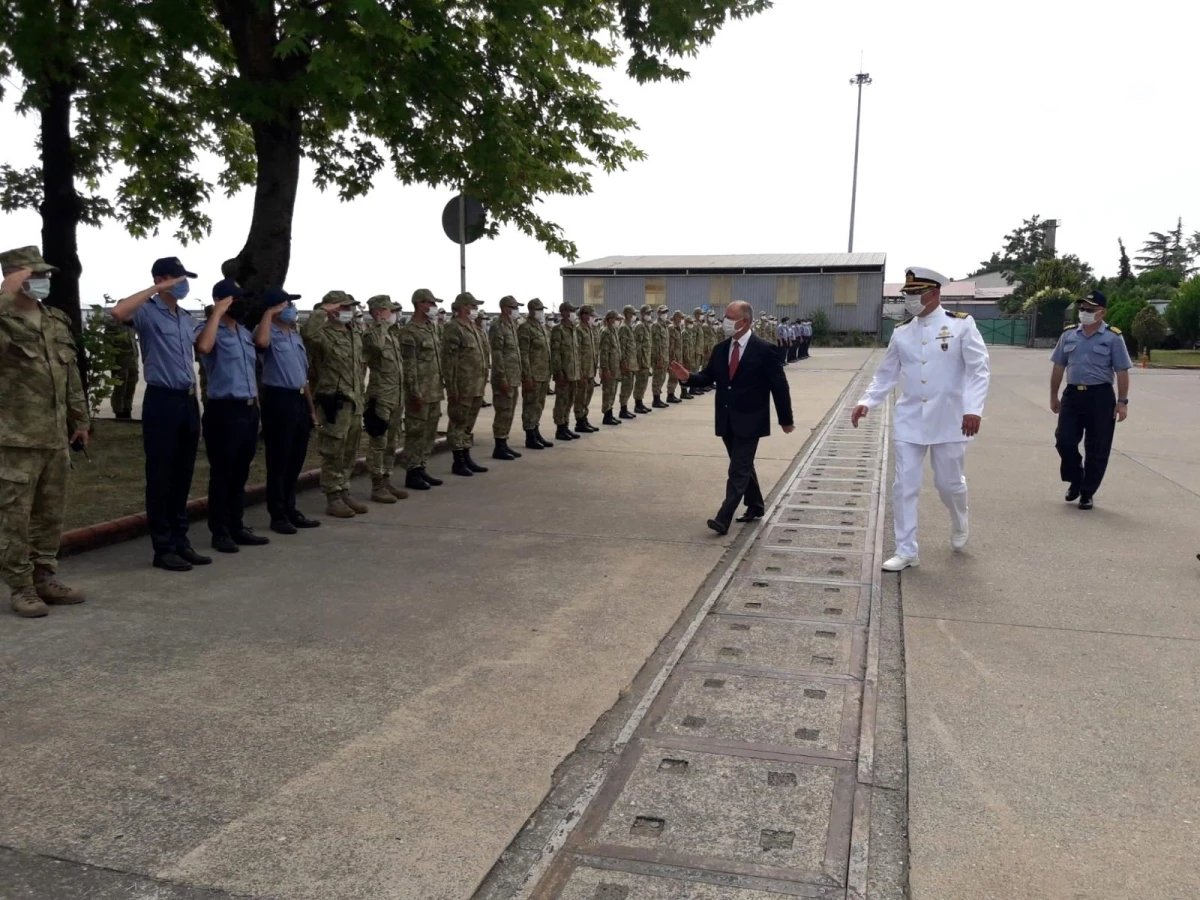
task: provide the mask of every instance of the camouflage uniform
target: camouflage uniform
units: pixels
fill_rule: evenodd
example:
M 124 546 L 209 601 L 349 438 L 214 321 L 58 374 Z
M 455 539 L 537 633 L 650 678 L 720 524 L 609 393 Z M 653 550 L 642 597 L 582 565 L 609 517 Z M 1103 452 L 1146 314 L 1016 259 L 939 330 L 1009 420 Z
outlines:
M 615 311 L 609 311 L 605 317 L 605 322 L 599 339 L 597 356 L 602 388 L 602 410 L 605 424 L 620 424 L 613 414 L 613 410 L 617 397 L 617 387 L 621 380 L 621 360 L 620 331 L 616 324 L 619 318 Z
M 623 310 L 624 324 L 618 328 L 618 343 L 621 357 L 620 390 L 619 400 L 623 418 L 632 418 L 627 409 L 629 400 L 633 392 L 637 372 L 639 368 L 635 342 L 633 320 L 628 317 L 636 313 L 633 307 L 626 305 Z
M 496 451 L 507 449 L 507 442 L 511 429 L 522 379 L 521 359 L 516 322 L 501 316 L 492 323 L 488 336 L 491 358 L 491 382 L 494 408 L 493 427 L 493 436 L 498 445 Z M 505 296 L 501 301 L 501 308 L 515 310 L 522 305 L 511 296 Z M 514 456 L 519 456 L 514 451 L 507 451 Z
M 13 610 L 26 617 L 46 615 L 45 603 L 74 603 L 83 601 L 83 596 L 54 579 L 67 494 L 69 434 L 90 429 L 87 405 L 77 365 L 77 351 L 67 315 L 38 302 L 32 317 L 17 310 L 15 295 L 0 292 L 0 571 L 12 591 Z M 0 254 L 0 265 L 4 270 L 29 269 L 37 276 L 58 271 L 44 262 L 37 247 L 25 247 Z
M 684 342 L 691 344 L 690 337 L 685 336 L 685 331 L 682 312 L 676 311 L 668 328 L 668 349 L 667 354 L 668 362 L 678 362 L 682 364 L 684 357 Z M 675 400 L 675 392 L 678 385 L 678 380 L 668 372 L 667 392 L 671 401 Z
M 526 446 L 532 448 L 530 432 L 538 432 L 544 410 L 551 371 L 550 362 L 550 340 L 546 327 L 534 318 L 533 313 L 545 309 L 540 299 L 534 298 L 528 305 L 530 314 L 517 330 L 523 383 L 522 412 L 523 427 L 527 436 Z M 546 442 L 542 440 L 536 444 L 538 448 Z
M 576 430 L 599 431 L 588 420 L 589 409 L 594 393 L 598 351 L 598 341 L 596 330 L 590 322 L 584 323 L 582 319 L 583 315 L 594 316 L 594 309 L 589 304 L 580 308 L 580 322 L 576 330 L 576 339 L 579 364 L 579 379 L 576 383 L 574 406 Z
M 564 319 L 550 331 L 551 367 L 555 384 L 556 396 L 553 412 L 553 422 L 557 427 L 559 438 L 571 440 L 563 435 L 567 429 L 581 372 L 575 324 L 567 320 L 566 313 L 576 311 L 573 305 L 565 302 L 559 307 Z
M 138 350 L 135 331 L 116 321 L 108 310 L 104 311 L 104 331 L 117 349 L 110 375 L 113 382 L 113 387 L 110 402 L 117 419 L 131 419 L 139 376 Z
M 408 495 L 390 484 L 397 449 L 403 434 L 404 403 L 403 396 L 403 369 L 399 325 L 374 320 L 363 336 L 363 354 L 369 374 L 366 396 L 366 416 L 374 421 L 373 427 L 367 429 L 369 436 L 368 467 L 373 483 L 373 499 L 386 503 L 385 494 L 395 499 Z M 387 310 L 397 312 L 402 308 L 387 295 L 377 295 L 368 300 L 368 311 Z M 384 428 L 381 434 L 369 434 Z
M 401 463 L 410 473 L 423 472 L 437 435 L 444 389 L 443 385 L 440 343 L 435 323 L 431 321 L 419 322 L 411 320 L 401 329 L 400 336 L 403 364 L 403 391 L 407 404 L 405 418 L 406 431 Z M 430 300 L 438 302 L 428 290 L 420 289 L 413 294 L 414 308 L 418 302 Z M 420 409 L 413 408 L 415 403 L 420 403 Z
M 670 346 L 669 323 L 662 317 L 669 312 L 668 308 L 664 305 L 657 308 L 655 322 L 650 326 L 651 344 L 651 357 L 653 406 L 658 407 L 664 406 L 661 396 L 666 381 Z
M 324 295 L 322 302 L 309 316 L 302 329 L 302 336 L 310 358 L 316 361 L 312 391 L 318 419 L 318 448 L 322 461 L 320 483 L 328 501 L 326 514 L 346 518 L 346 509 L 355 513 L 367 511 L 367 507 L 349 497 L 350 481 L 357 456 L 362 428 L 363 402 L 363 352 L 362 335 L 359 328 L 330 319 L 323 308 L 324 304 L 340 305 L 345 312 L 358 306 L 353 297 L 342 291 L 334 290 Z
M 641 319 L 633 326 L 633 336 L 638 368 L 637 367 L 633 393 L 636 412 L 650 412 L 644 403 L 645 396 L 650 377 L 652 361 L 651 334 L 651 325 L 643 320 L 652 312 L 650 305 L 643 305 L 640 310 Z
M 473 445 L 473 431 L 480 408 L 488 371 L 485 363 L 487 342 L 479 328 L 469 319 L 465 322 L 456 316 L 443 328 L 442 347 L 442 369 L 448 403 L 447 408 L 448 419 L 447 440 L 458 461 Z M 479 302 L 468 292 L 457 296 L 451 308 L 456 312 L 467 307 L 472 310 Z

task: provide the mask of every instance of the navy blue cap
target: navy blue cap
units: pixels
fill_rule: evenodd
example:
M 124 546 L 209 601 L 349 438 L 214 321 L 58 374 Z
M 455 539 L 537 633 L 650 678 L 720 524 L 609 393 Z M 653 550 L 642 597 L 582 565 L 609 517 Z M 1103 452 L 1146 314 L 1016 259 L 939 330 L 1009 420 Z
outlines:
M 288 293 L 281 287 L 272 287 L 267 289 L 263 296 L 264 305 L 268 308 L 272 308 L 295 300 L 300 299 L 301 295 Z
M 171 277 L 177 277 L 186 276 L 190 278 L 197 278 L 196 273 L 187 271 L 181 262 L 178 257 L 168 257 L 158 259 L 153 263 L 151 273 L 153 278 L 162 276 Z
M 1107 308 L 1107 298 L 1100 290 L 1092 290 L 1083 296 L 1081 302 L 1086 302 L 1100 307 Z
M 212 296 L 214 300 L 219 300 L 228 297 L 235 297 L 233 298 L 248 296 L 251 292 L 239 286 L 231 279 L 224 279 L 214 285 L 212 291 Z

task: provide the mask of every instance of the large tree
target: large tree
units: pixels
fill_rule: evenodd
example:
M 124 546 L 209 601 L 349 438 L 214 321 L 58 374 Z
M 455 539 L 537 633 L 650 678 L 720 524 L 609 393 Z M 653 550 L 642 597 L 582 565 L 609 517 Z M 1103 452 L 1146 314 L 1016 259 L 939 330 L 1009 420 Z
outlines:
M 60 269 L 48 302 L 69 314 L 78 332 L 80 321 L 78 227 L 117 218 L 135 237 L 155 233 L 162 220 L 176 219 L 180 240 L 196 239 L 207 231 L 210 222 L 201 209 L 211 189 L 194 167 L 198 151 L 216 146 L 192 97 L 204 84 L 197 58 L 184 52 L 187 47 L 206 52 L 218 34 L 205 19 L 200 0 L 0 0 L 0 78 L 15 85 L 17 112 L 37 117 L 39 163 L 28 168 L 0 167 L 0 209 L 38 209 L 42 220 L 42 254 Z M 110 197 L 100 191 L 102 182 L 114 188 Z
M 675 62 L 709 43 L 723 24 L 764 10 L 768 0 L 237 0 L 212 0 L 217 20 L 227 36 L 228 55 L 218 56 L 205 106 L 213 116 L 227 110 L 223 125 L 237 136 L 222 147 L 228 166 L 223 179 L 229 189 L 254 183 L 255 203 L 247 240 L 238 257 L 239 277 L 250 286 L 283 281 L 288 271 L 293 213 L 303 156 L 313 162 L 317 186 L 336 189 L 344 200 L 364 194 L 385 167 L 403 182 L 463 189 L 487 205 L 492 235 L 501 223 L 513 224 L 554 251 L 573 259 L 576 249 L 559 226 L 541 216 L 536 207 L 546 194 L 588 194 L 593 171 L 619 169 L 643 155 L 624 135 L 636 126 L 603 97 L 593 72 L 624 62 L 628 75 L 640 82 L 687 77 Z
M 1122 239 L 1118 237 L 1118 244 L 1120 252 L 1119 261 L 1119 269 L 1117 279 L 1118 283 L 1124 283 L 1130 281 L 1135 277 L 1133 273 L 1130 260 Z
M 1135 257 L 1134 267 L 1143 272 L 1158 269 L 1167 269 L 1177 272 L 1181 275 L 1185 274 L 1192 268 L 1192 257 L 1189 251 L 1189 244 L 1184 235 L 1181 217 L 1175 229 L 1167 232 L 1152 232 L 1143 245 L 1140 252 Z
M 1036 213 L 1004 237 L 1004 244 L 1001 251 L 994 252 L 988 260 L 981 262 L 980 268 L 973 272 L 970 277 L 998 271 L 1007 275 L 1010 285 L 1015 279 L 1016 272 L 1024 268 L 1031 267 L 1040 260 L 1054 257 L 1054 250 L 1047 246 L 1046 231 L 1047 225 Z
M 1190 348 L 1200 339 L 1200 275 L 1190 279 L 1182 285 L 1167 307 L 1165 318 L 1173 333 L 1178 337 L 1185 347 Z

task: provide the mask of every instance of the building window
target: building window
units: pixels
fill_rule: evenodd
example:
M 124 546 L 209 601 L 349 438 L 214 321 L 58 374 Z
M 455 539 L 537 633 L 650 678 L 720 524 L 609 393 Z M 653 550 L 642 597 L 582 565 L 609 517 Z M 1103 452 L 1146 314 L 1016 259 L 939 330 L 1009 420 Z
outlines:
M 800 300 L 800 283 L 799 276 L 792 275 L 788 276 L 776 276 L 776 308 L 793 307 L 798 307 Z
M 858 306 L 858 275 L 836 275 L 834 289 L 834 306 Z
M 605 279 L 601 278 L 586 278 L 584 281 L 584 289 L 585 303 L 597 308 L 603 307 L 605 300 Z
M 664 278 L 646 278 L 644 291 L 645 303 L 653 309 L 657 309 L 658 306 L 666 304 L 666 282 Z

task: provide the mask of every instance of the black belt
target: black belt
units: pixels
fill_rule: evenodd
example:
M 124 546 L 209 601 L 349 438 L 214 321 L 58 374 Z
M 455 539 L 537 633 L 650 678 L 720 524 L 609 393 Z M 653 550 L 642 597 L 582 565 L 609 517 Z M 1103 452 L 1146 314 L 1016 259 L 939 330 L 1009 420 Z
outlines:
M 1089 385 L 1085 384 L 1068 384 L 1066 389 L 1070 390 L 1085 391 L 1091 389 L 1100 389 L 1107 388 L 1111 389 L 1113 385 L 1101 383 L 1102 384 L 1093 384 Z
M 264 391 L 269 390 L 282 392 L 290 394 L 305 394 L 305 387 L 295 388 L 264 384 L 263 387 Z
M 146 389 L 166 394 L 178 396 L 195 396 L 196 392 L 195 387 L 184 389 L 176 389 L 158 385 L 148 384 Z
M 253 406 L 256 402 L 256 398 L 217 398 L 209 397 L 206 402 L 206 405 L 211 406 L 220 404 L 238 406 Z

